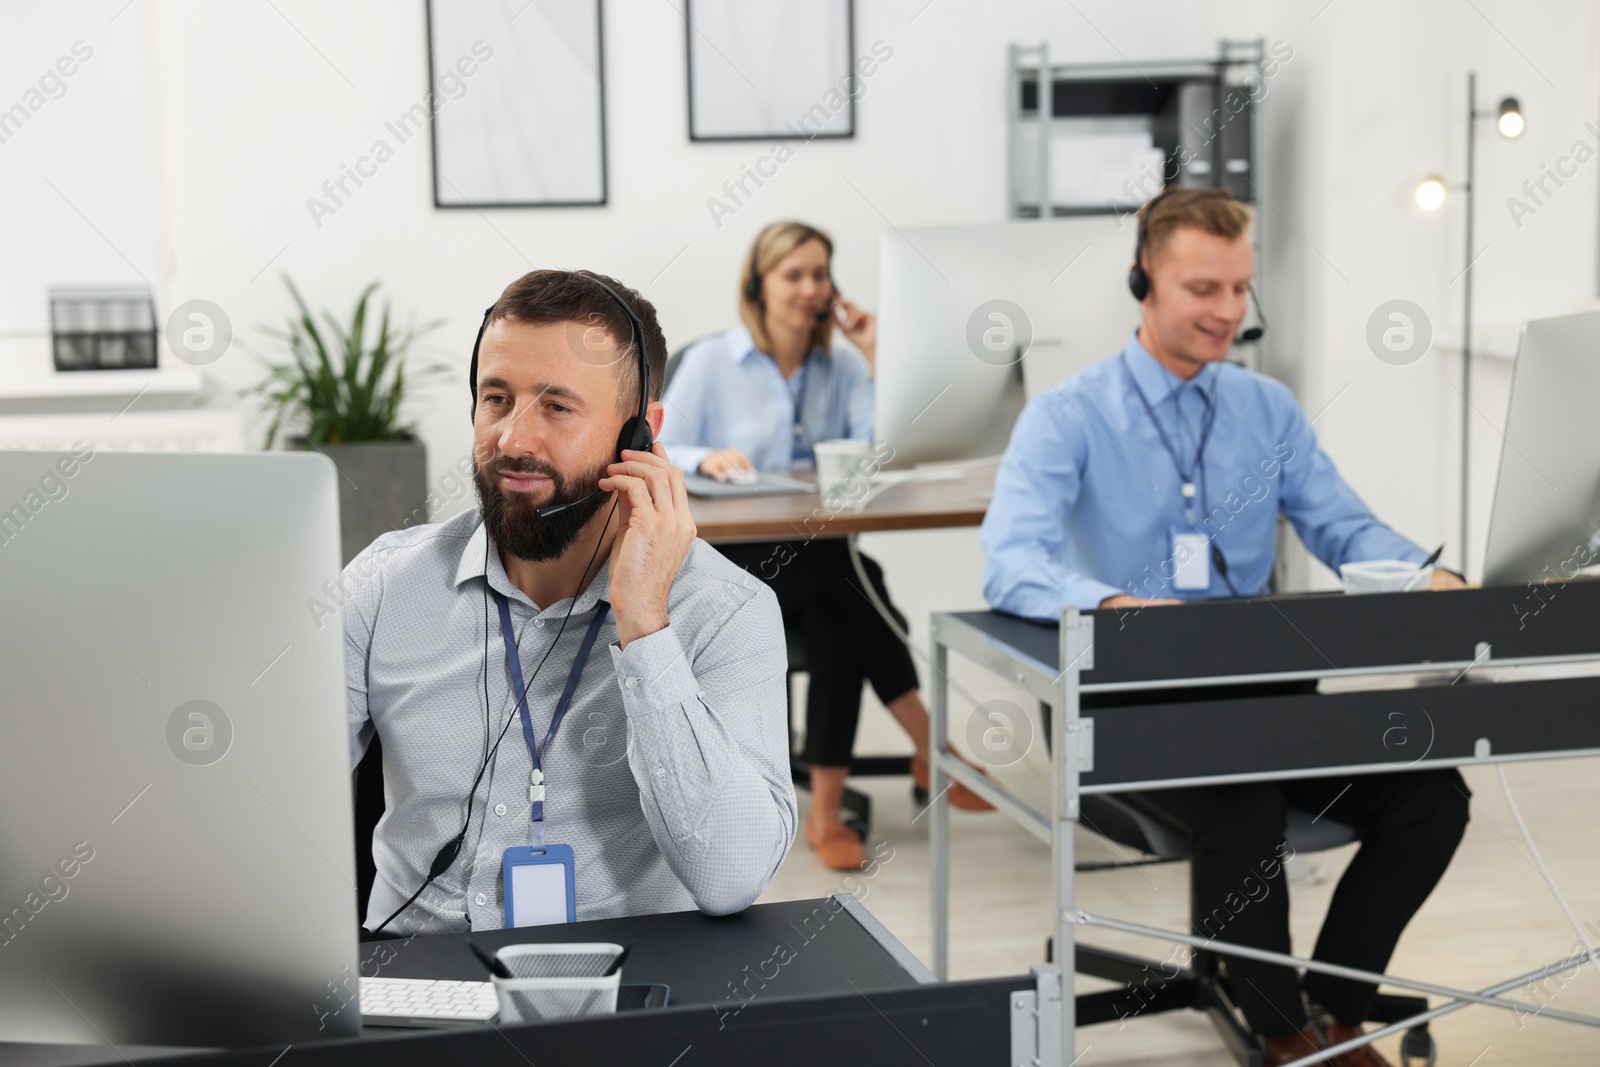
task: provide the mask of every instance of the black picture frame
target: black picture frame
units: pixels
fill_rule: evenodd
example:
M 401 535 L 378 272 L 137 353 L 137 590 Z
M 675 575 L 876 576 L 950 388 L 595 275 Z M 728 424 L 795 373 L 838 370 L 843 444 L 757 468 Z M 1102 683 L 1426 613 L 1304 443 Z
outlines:
M 686 119 L 690 141 L 697 143 L 812 140 L 849 140 L 855 137 L 857 126 L 856 98 L 854 94 L 847 95 L 848 128 L 845 132 L 819 133 L 804 136 L 785 130 L 739 134 L 711 134 L 698 132 L 696 128 L 694 81 L 694 66 L 695 36 L 705 36 L 698 30 L 694 12 L 694 0 L 684 0 L 686 96 Z M 854 27 L 854 0 L 827 0 L 844 6 L 846 34 L 845 72 L 855 77 L 856 45 Z M 759 0 L 746 0 L 753 4 Z
M 522 200 L 448 201 L 441 198 L 441 179 L 437 114 L 429 124 L 432 172 L 431 183 L 433 206 L 440 210 L 479 210 L 485 208 L 561 208 L 604 207 L 609 203 L 609 159 L 606 115 L 604 25 L 604 0 L 589 0 L 594 6 L 596 41 L 596 82 L 598 127 L 599 177 L 599 194 L 597 199 L 563 200 Z M 425 0 L 425 20 L 426 61 L 430 100 L 436 95 L 434 51 L 434 5 L 439 0 Z

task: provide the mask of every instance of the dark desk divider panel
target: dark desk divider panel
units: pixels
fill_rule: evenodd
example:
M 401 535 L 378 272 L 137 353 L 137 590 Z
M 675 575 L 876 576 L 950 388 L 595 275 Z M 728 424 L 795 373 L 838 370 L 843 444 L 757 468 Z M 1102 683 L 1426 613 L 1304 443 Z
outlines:
M 707 1006 L 674 1008 L 530 1026 L 483 1027 L 451 1032 L 386 1032 L 397 1035 L 295 1045 L 288 1059 L 300 1067 L 529 1067 L 668 1067 L 681 1061 L 681 1067 L 843 1067 L 856 1064 L 923 1067 L 927 1064 L 1002 1065 L 1011 1062 L 1011 994 L 1034 988 L 1033 978 L 1026 976 L 930 985 L 863 995 L 846 986 L 842 993 L 794 998 L 754 998 L 732 1019 Z M 280 1047 L 139 1061 L 153 1067 L 269 1067 L 285 1050 Z
M 672 1006 L 701 1005 L 708 1010 L 735 1011 L 752 999 L 836 993 L 854 987 L 867 994 L 918 984 L 850 913 L 824 899 L 771 902 L 723 918 L 685 912 L 584 921 L 575 927 L 561 925 L 475 932 L 472 941 L 491 951 L 509 944 L 594 941 L 634 945 L 624 970 L 624 982 L 669 984 Z M 362 945 L 362 974 L 369 976 L 481 981 L 488 977 L 461 937 L 428 936 Z
M 1414 663 L 1472 661 L 1479 642 L 1491 643 L 1493 659 L 1589 654 L 1600 651 L 1600 581 L 1578 580 L 1541 586 L 1504 586 L 1450 591 L 1360 595 L 1324 594 L 1202 601 L 1130 612 L 1103 608 L 1086 613 L 1095 619 L 1094 667 L 1081 673 L 1082 684 L 1095 685 L 1279 672 L 1323 672 Z M 1058 626 L 986 612 L 968 612 L 957 616 L 1034 658 L 1051 671 L 1059 669 Z
M 1285 772 L 1335 767 L 1403 770 L 1425 762 L 1474 760 L 1481 739 L 1493 756 L 1600 750 L 1600 676 L 1510 683 L 1445 685 L 1400 689 L 1173 703 L 1094 709 L 1095 770 L 1081 775 L 1082 788 L 1097 791 L 1119 783 L 1246 774 L 1283 777 Z M 1163 739 L 1158 747 L 1147 743 L 1152 736 Z

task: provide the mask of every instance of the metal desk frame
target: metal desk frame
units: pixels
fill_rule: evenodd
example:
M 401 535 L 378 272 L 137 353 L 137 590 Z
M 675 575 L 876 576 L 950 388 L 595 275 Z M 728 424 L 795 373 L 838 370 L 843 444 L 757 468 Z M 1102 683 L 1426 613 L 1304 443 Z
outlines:
M 932 809 L 930 818 L 932 971 L 943 980 L 948 974 L 950 828 L 947 789 L 954 779 L 989 801 L 1002 814 L 1051 846 L 1051 875 L 1055 906 L 1054 951 L 1067 987 L 1061 999 L 1061 1063 L 1066 1067 L 1075 1062 L 1076 999 L 1071 988 L 1076 968 L 1075 927 L 1084 921 L 1105 922 L 1081 914 L 1075 904 L 1075 829 L 1080 817 L 1081 795 L 1237 781 L 1281 780 L 1292 777 L 1346 773 L 1376 773 L 1400 768 L 1376 764 L 1082 785 L 1081 776 L 1094 770 L 1094 719 L 1079 714 L 1082 693 L 1176 688 L 1370 674 L 1464 673 L 1475 666 L 1523 666 L 1600 661 L 1600 640 L 1576 654 L 1526 655 L 1491 660 L 1491 644 L 1479 641 L 1472 659 L 1354 665 L 1342 670 L 1328 662 L 1327 667 L 1087 684 L 1082 676 L 1095 667 L 1095 615 L 1069 606 L 1062 611 L 1059 628 L 1059 671 L 974 625 L 957 613 L 936 612 L 931 619 L 933 685 L 930 728 Z M 1052 784 L 1057 801 L 1047 813 L 1039 811 L 949 753 L 949 655 L 952 650 L 1012 682 L 1051 707 Z M 1404 769 L 1558 757 L 1600 755 L 1600 746 L 1567 750 L 1421 760 Z M 1516 590 L 1499 590 L 1510 598 Z

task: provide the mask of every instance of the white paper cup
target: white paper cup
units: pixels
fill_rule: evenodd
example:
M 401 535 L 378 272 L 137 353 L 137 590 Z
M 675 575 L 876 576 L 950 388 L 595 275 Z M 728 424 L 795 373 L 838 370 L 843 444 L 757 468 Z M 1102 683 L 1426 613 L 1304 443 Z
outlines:
M 1417 564 L 1398 560 L 1378 560 L 1343 564 L 1339 570 L 1345 594 L 1416 591 L 1431 588 L 1432 567 L 1419 568 Z
M 872 445 L 869 440 L 836 439 L 817 442 L 814 446 L 820 493 L 826 494 L 840 487 L 853 478 L 864 480 L 871 468 Z
M 568 944 L 529 944 L 505 946 L 495 954 L 513 974 L 513 978 L 491 977 L 499 1002 L 499 1022 L 520 1023 L 615 1013 L 621 972 L 603 975 L 622 951 L 622 946 L 610 943 L 576 943 Z

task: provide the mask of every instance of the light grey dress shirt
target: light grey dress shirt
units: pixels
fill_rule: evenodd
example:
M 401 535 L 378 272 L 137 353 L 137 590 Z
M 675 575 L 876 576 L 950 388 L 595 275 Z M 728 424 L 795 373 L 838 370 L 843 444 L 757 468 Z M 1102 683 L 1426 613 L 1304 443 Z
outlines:
M 541 758 L 546 783 L 545 840 L 573 847 L 578 920 L 693 908 L 721 915 L 748 907 L 767 886 L 794 840 L 798 812 L 788 764 L 786 653 L 780 611 L 770 588 L 697 539 L 670 589 L 668 627 L 619 649 L 614 615 L 604 624 L 559 731 Z M 459 830 L 468 812 L 467 789 L 504 726 L 504 737 L 470 803 L 472 820 L 458 859 L 387 929 L 403 934 L 503 927 L 502 860 L 505 848 L 530 844 L 529 755 L 517 715 L 495 604 L 485 585 L 508 599 L 536 737 L 541 743 L 585 632 L 610 588 L 607 563 L 579 597 L 540 607 L 511 583 L 491 545 L 475 508 L 444 522 L 383 534 L 346 567 L 342 580 L 352 765 L 360 760 L 375 730 L 382 742 L 386 808 L 372 841 L 377 874 L 365 922 L 370 930 L 422 885 L 433 857 Z M 570 604 L 573 611 L 556 649 L 549 650 Z M 486 663 L 489 712 L 483 707 Z

